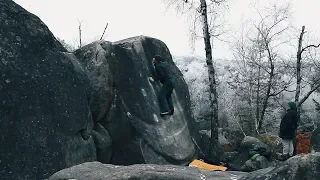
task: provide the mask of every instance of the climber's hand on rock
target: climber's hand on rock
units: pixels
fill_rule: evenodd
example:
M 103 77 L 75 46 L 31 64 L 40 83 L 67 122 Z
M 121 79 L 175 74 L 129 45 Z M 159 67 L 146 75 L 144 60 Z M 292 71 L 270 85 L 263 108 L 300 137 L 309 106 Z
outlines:
M 149 81 L 154 82 L 154 81 L 153 77 L 149 77 L 149 79 L 148 77 Z

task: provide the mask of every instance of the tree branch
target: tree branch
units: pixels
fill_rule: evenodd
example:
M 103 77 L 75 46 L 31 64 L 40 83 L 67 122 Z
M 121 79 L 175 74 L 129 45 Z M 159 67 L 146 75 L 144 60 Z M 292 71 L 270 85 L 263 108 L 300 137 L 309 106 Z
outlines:
M 100 39 L 101 40 L 102 40 L 106 30 L 108 26 L 108 23 L 107 23 L 102 35 Z
M 316 45 L 309 45 L 305 47 L 301 50 L 300 54 L 302 54 L 302 52 L 303 52 L 309 48 L 314 47 L 315 48 L 319 48 L 320 46 L 320 44 Z
M 313 88 L 300 100 L 297 105 L 299 107 L 305 102 L 312 93 L 320 87 L 320 83 L 315 87 Z

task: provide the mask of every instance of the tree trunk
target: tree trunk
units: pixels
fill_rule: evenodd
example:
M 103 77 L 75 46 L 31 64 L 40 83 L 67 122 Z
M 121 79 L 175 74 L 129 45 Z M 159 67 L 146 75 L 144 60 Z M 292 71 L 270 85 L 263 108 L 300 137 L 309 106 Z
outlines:
M 302 81 L 301 74 L 301 66 L 302 52 L 302 48 L 303 36 L 305 32 L 305 26 L 302 26 L 302 30 L 300 34 L 298 45 L 297 57 L 296 68 L 296 88 L 295 101 L 297 105 L 297 110 L 298 122 L 300 119 L 300 111 L 301 107 L 299 103 L 299 98 L 301 91 L 301 79 Z
M 217 90 L 217 86 L 215 78 L 215 70 L 213 64 L 212 55 L 212 51 L 211 47 L 209 30 L 207 16 L 207 5 L 206 0 L 200 0 L 201 12 L 202 23 L 203 29 L 203 33 L 205 46 L 206 58 L 206 62 L 208 70 L 208 73 L 210 85 L 210 92 L 211 110 L 212 108 L 211 115 L 211 137 L 209 149 L 209 153 L 210 161 L 217 163 L 219 163 L 219 150 L 218 129 L 218 108 L 217 93 L 216 88 Z
M 260 122 L 259 124 L 260 116 L 260 81 L 261 67 L 262 66 L 258 65 L 257 85 L 256 98 L 256 115 L 255 130 L 258 135 L 258 129 Z M 260 43 L 260 33 L 258 33 L 257 41 L 258 43 L 257 42 L 259 53 L 259 63 L 261 62 L 262 56 L 262 52 L 260 51 L 262 51 Z
M 79 48 L 82 48 L 82 33 L 81 30 L 82 32 L 81 28 L 81 24 L 79 21 Z
M 256 100 L 256 132 L 258 129 L 259 122 L 260 112 L 260 102 L 259 104 L 260 100 L 260 74 L 261 68 L 259 65 L 258 70 L 258 76 L 257 85 Z M 261 53 L 260 54 L 261 56 Z

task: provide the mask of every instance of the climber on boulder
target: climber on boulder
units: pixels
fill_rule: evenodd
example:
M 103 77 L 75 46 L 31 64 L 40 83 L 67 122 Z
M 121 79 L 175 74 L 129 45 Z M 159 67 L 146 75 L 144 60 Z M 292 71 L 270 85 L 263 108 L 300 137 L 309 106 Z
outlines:
M 148 77 L 151 82 L 159 81 L 163 84 L 160 91 L 158 95 L 160 110 L 160 115 L 173 115 L 174 111 L 174 107 L 172 97 L 171 95 L 173 91 L 175 84 L 175 78 L 170 68 L 168 63 L 163 61 L 162 57 L 159 55 L 155 55 L 152 60 L 154 64 L 156 75 L 155 77 Z

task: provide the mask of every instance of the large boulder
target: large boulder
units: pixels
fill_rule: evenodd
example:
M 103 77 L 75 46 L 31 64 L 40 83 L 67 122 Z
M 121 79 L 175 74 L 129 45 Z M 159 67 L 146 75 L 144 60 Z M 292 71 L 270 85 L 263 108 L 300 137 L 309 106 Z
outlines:
M 109 133 L 100 123 L 96 122 L 94 126 L 94 128 L 92 132 L 92 136 L 93 136 L 96 148 L 96 152 L 97 160 L 103 163 L 109 163 L 111 159 L 112 151 L 112 140 Z
M 236 180 L 248 174 L 241 172 L 227 172 L 207 171 L 192 167 L 188 167 L 168 165 L 153 165 L 145 164 L 126 166 L 118 166 L 107 164 L 102 164 L 98 162 L 89 162 L 91 163 L 86 163 L 62 170 L 56 173 L 49 178 L 49 180 L 64 180 L 68 179 L 85 180 L 130 180 L 134 179 L 145 180 L 202 180 L 217 180 L 215 179 L 224 180 Z
M 257 180 L 255 179 L 264 180 L 302 180 L 300 179 L 309 180 L 318 180 L 320 176 L 320 153 L 315 153 L 313 154 L 307 154 L 295 156 L 287 160 L 285 163 L 275 167 L 271 167 L 266 169 L 262 169 L 258 171 L 250 173 L 248 176 L 242 177 L 242 180 Z
M 1 179 L 44 179 L 58 170 L 89 161 L 98 160 L 105 163 L 111 163 L 124 165 L 138 163 L 171 164 L 185 165 L 196 158 L 198 151 L 196 146 L 198 139 L 195 122 L 191 115 L 189 93 L 188 88 L 180 72 L 173 62 L 169 51 L 165 44 L 159 40 L 142 36 L 132 38 L 113 43 L 102 41 L 96 42 L 82 48 L 73 53 L 68 53 L 39 18 L 28 12 L 10 0 L 0 0 L 0 52 L 1 56 L 0 69 L 1 74 L 0 85 L 0 120 L 1 144 L 0 173 Z M 175 115 L 166 117 L 160 117 L 157 97 L 157 93 L 160 89 L 160 83 L 149 83 L 148 76 L 155 74 L 151 59 L 154 54 L 159 54 L 166 59 L 176 76 L 177 82 L 173 96 L 175 107 Z
M 110 135 L 112 141 L 112 155 L 109 163 L 125 165 L 140 163 L 167 164 L 187 164 L 195 158 L 197 154 L 197 150 L 195 143 L 197 136 L 193 119 L 191 115 L 189 95 L 188 88 L 180 72 L 173 62 L 169 51 L 165 44 L 159 40 L 149 37 L 139 36 L 113 43 L 104 41 L 98 41 L 88 45 L 78 50 L 74 53 L 83 66 L 89 77 L 91 86 L 91 98 L 94 103 L 92 105 L 94 121 L 99 122 Z M 175 108 L 175 115 L 166 117 L 160 117 L 157 94 L 160 89 L 160 83 L 149 83 L 148 77 L 155 74 L 153 65 L 151 59 L 156 54 L 160 54 L 170 65 L 175 75 L 177 81 L 173 96 Z M 104 151 L 109 152 L 106 148 Z M 98 161 L 100 157 L 98 153 Z
M 91 133 L 93 126 L 87 95 L 88 79 L 81 66 L 72 54 L 64 53 L 66 51 L 40 19 L 22 8 L 11 0 L 0 0 L 0 98 L 0 145 L 0 179 L 44 179 L 58 170 L 77 164 L 95 160 L 96 158 L 94 142 Z

